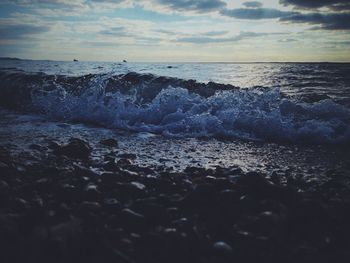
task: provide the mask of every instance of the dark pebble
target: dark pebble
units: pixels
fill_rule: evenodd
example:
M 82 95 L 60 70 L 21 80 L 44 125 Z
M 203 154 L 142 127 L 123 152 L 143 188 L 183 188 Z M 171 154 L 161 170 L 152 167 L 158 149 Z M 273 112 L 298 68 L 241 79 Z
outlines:
M 122 154 L 120 154 L 116 157 L 127 159 L 131 159 L 132 160 L 137 158 L 136 154 L 126 153 Z
M 77 138 L 71 138 L 68 143 L 64 145 L 57 148 L 54 152 L 58 155 L 64 155 L 68 157 L 80 159 L 88 159 L 91 153 L 92 149 L 89 144 L 85 141 Z
M 118 147 L 118 141 L 114 139 L 110 138 L 110 139 L 101 140 L 100 143 L 100 144 L 110 147 Z

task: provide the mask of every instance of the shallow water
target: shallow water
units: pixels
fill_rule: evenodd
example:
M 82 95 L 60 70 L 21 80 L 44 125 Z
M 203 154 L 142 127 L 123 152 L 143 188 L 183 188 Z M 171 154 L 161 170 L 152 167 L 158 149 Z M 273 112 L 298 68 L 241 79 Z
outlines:
M 98 143 L 102 140 L 108 138 L 115 138 L 119 143 L 118 149 L 113 154 L 118 158 L 119 153 L 131 153 L 137 156 L 133 163 L 140 166 L 145 166 L 170 171 L 180 171 L 188 167 L 203 167 L 207 168 L 226 167 L 238 167 L 245 171 L 258 171 L 269 174 L 276 172 L 295 178 L 300 177 L 315 184 L 327 179 L 330 169 L 332 173 L 346 175 L 350 168 L 348 157 L 350 153 L 348 148 L 333 147 L 316 145 L 310 146 L 292 145 L 288 144 L 264 143 L 237 140 L 223 141 L 212 139 L 199 139 L 195 138 L 175 139 L 165 138 L 161 136 L 148 133 L 135 133 L 90 126 L 82 124 L 73 124 L 49 121 L 42 117 L 31 115 L 24 115 L 2 110 L 0 114 L 0 145 L 8 148 L 20 157 L 23 152 L 28 152 L 32 144 L 47 146 L 52 140 L 61 143 L 65 143 L 72 137 L 82 138 L 90 143 L 94 149 L 92 156 L 97 159 L 106 154 L 106 149 Z M 31 154 L 40 156 L 40 152 L 33 150 Z

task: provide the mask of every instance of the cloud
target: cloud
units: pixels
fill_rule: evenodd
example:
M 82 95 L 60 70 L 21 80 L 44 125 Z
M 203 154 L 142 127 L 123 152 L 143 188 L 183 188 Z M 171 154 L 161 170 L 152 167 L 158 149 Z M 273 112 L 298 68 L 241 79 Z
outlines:
M 90 2 L 103 3 L 109 3 L 118 4 L 126 1 L 124 0 L 90 0 Z
M 49 27 L 45 26 L 38 26 L 26 24 L 3 24 L 1 25 L 0 26 L 0 32 L 1 40 L 10 40 L 19 39 L 33 35 L 43 33 L 49 31 Z
M 226 6 L 226 2 L 219 0 L 154 0 L 154 2 L 167 7 L 175 11 L 194 11 L 200 13 L 210 12 L 219 10 L 225 7 Z
M 118 44 L 113 42 L 99 41 L 85 41 L 80 43 L 85 46 L 100 47 L 117 47 L 118 45 Z
M 298 42 L 298 40 L 296 39 L 288 38 L 287 39 L 283 39 L 277 40 L 279 41 L 277 42 L 284 43 Z
M 158 29 L 157 29 L 153 31 L 155 31 L 155 32 L 167 35 L 173 35 L 177 33 L 175 32 L 170 30 Z
M 84 0 L 73 0 L 75 1 L 67 0 L 5 0 L 4 3 L 10 3 L 22 5 L 42 4 L 56 4 L 64 6 L 79 6 L 83 4 L 84 2 Z
M 127 31 L 125 27 L 121 26 L 116 26 L 118 27 L 112 27 L 108 29 L 102 30 L 98 33 L 100 34 L 110 36 L 118 36 L 127 37 L 132 35 Z
M 299 13 L 289 16 L 280 18 L 280 21 L 283 21 L 295 23 L 303 23 L 313 25 L 318 25 L 314 29 L 337 30 L 350 30 L 350 13 L 307 13 L 303 14 Z
M 228 31 L 211 31 L 203 33 L 203 35 L 210 36 L 217 36 L 224 35 L 228 33 Z
M 252 20 L 267 19 L 280 18 L 290 16 L 296 14 L 296 12 L 281 11 L 281 10 L 270 8 L 240 8 L 236 9 L 225 9 L 220 12 L 222 15 L 234 18 L 241 19 L 248 19 Z
M 249 2 L 244 2 L 243 5 L 248 8 L 259 8 L 263 6 L 264 5 L 260 2 L 256 1 L 247 1 Z
M 325 7 L 334 10 L 340 10 L 338 11 L 345 10 L 350 10 L 350 5 L 349 0 L 280 0 L 280 3 L 286 6 L 291 5 L 295 6 L 296 8 L 309 9 L 315 9 Z
M 196 44 L 220 43 L 231 42 L 237 42 L 246 39 L 258 37 L 275 34 L 281 34 L 279 33 L 265 33 L 245 32 L 240 32 L 240 34 L 239 35 L 227 38 L 217 38 L 204 36 L 200 36 L 186 37 L 177 39 L 178 42 L 182 42 Z
M 252 2 L 244 2 L 246 6 L 250 6 L 253 8 L 224 9 L 220 12 L 222 15 L 238 19 L 246 19 L 253 20 L 278 18 L 281 22 L 300 23 L 314 25 L 316 26 L 312 29 L 337 30 L 350 30 L 350 12 L 319 12 L 307 13 L 286 11 L 270 8 L 255 8 L 253 4 L 246 4 Z M 350 5 L 350 3 L 345 3 L 345 0 L 324 0 L 318 1 L 310 0 L 306 1 L 296 0 L 280 0 L 281 4 L 288 5 L 292 4 L 299 7 L 310 8 L 328 7 L 331 9 L 335 10 L 335 7 L 339 7 L 343 4 Z

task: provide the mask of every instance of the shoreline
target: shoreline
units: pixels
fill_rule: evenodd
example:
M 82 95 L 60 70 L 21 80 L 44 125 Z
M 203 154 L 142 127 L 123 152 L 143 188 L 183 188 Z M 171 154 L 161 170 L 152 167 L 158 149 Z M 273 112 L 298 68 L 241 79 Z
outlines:
M 343 262 L 350 257 L 350 228 L 348 223 L 350 219 L 350 201 L 349 178 L 329 169 L 327 181 L 306 181 L 307 177 L 288 177 L 287 173 L 243 171 L 239 166 L 208 168 L 189 166 L 182 171 L 174 171 L 164 166 L 141 166 L 134 164 L 139 156 L 118 149 L 121 142 L 107 137 L 102 142 L 90 141 L 85 139 L 74 138 L 61 142 L 48 137 L 45 144 L 34 144 L 20 152 L 16 151 L 9 145 L 0 147 L 0 185 L 1 189 L 0 224 L 0 241 L 2 245 L 4 262 L 295 262 Z M 103 149 L 98 157 L 93 154 L 96 145 Z

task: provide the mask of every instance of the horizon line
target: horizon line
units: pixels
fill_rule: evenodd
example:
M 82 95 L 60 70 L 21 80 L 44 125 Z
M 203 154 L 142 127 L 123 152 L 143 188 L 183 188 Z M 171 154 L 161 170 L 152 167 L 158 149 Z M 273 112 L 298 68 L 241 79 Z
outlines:
M 37 61 L 41 61 L 64 62 L 89 62 L 120 63 L 189 63 L 222 64 L 228 64 L 261 63 L 314 63 L 318 63 L 341 64 L 339 63 L 345 64 L 350 63 L 350 61 L 124 61 L 123 59 L 116 61 L 106 61 L 102 60 L 98 61 L 94 60 L 81 60 L 74 58 L 71 60 L 65 60 L 43 59 L 31 59 L 27 58 L 9 57 L 1 57 L 0 55 L 0 60 L 8 60 Z

